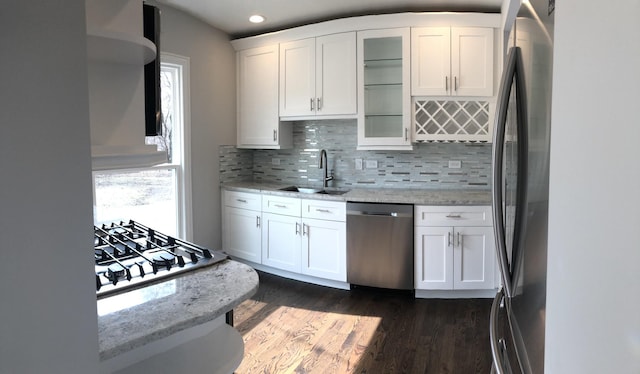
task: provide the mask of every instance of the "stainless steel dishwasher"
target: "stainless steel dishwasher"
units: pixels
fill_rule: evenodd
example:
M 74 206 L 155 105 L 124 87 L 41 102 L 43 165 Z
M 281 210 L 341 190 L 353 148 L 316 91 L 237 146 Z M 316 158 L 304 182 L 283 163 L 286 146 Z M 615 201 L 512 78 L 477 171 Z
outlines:
M 355 203 L 347 202 L 347 281 L 353 285 L 358 285 L 392 289 L 414 289 L 414 270 L 413 205 L 399 204 Z

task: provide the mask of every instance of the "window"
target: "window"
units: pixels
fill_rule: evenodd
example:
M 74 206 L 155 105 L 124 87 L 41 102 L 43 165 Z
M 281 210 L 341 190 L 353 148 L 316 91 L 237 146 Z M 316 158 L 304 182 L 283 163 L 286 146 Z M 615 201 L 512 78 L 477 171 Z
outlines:
M 162 232 L 188 240 L 192 240 L 191 221 L 190 169 L 188 156 L 189 134 L 189 60 L 183 57 L 167 54 L 161 54 L 161 85 L 163 124 L 163 135 L 146 138 L 146 144 L 156 144 L 158 148 L 168 152 L 169 162 L 148 168 L 94 172 L 94 224 L 132 219 Z

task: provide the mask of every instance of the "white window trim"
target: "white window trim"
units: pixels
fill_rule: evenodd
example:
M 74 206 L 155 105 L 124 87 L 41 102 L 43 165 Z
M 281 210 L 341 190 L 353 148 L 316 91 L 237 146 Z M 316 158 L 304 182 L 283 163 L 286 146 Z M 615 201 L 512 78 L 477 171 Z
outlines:
M 161 52 L 161 64 L 172 65 L 182 72 L 180 75 L 182 80 L 178 86 L 182 89 L 177 93 L 182 97 L 177 99 L 179 113 L 178 118 L 183 118 L 182 131 L 182 154 L 180 154 L 181 165 L 178 169 L 178 197 L 183 200 L 179 203 L 178 220 L 179 230 L 187 241 L 193 241 L 192 187 L 191 168 L 191 119 L 190 115 L 191 111 L 190 106 L 190 59 L 187 57 L 169 53 Z

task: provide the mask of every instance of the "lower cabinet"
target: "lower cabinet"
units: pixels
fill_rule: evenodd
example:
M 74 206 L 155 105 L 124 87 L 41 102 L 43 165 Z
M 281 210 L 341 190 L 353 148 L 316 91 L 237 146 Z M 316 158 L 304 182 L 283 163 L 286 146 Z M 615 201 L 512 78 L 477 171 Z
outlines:
M 478 206 L 416 206 L 415 219 L 415 288 L 423 290 L 483 290 L 495 288 L 495 271 L 496 259 L 494 239 L 490 207 Z
M 231 191 L 224 191 L 223 194 L 224 215 L 222 224 L 223 228 L 223 250 L 233 257 L 239 258 L 253 262 L 261 263 L 261 220 L 261 195 L 257 194 Z
M 262 244 L 262 264 L 275 268 L 289 271 L 299 273 L 301 269 L 301 231 L 300 216 L 291 216 L 268 213 L 263 213 Z
M 223 249 L 234 258 L 245 260 L 271 268 L 323 279 L 346 282 L 346 203 L 342 202 L 304 199 L 271 195 L 265 195 L 224 190 Z

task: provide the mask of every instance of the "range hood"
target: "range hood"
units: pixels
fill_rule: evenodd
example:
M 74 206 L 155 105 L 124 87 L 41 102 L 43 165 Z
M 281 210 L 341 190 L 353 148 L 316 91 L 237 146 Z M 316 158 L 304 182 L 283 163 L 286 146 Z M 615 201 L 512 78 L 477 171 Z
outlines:
M 145 103 L 144 66 L 157 58 L 157 46 L 143 35 L 143 0 L 88 0 L 86 8 L 90 120 L 91 136 L 92 166 L 93 170 L 109 170 L 147 167 L 167 162 L 167 152 L 157 150 L 157 145 L 145 145 Z

